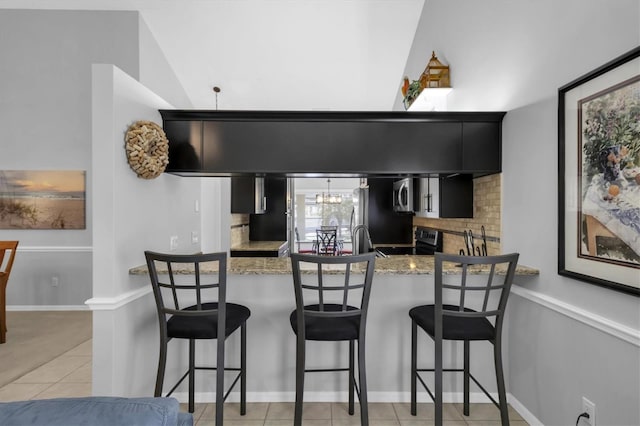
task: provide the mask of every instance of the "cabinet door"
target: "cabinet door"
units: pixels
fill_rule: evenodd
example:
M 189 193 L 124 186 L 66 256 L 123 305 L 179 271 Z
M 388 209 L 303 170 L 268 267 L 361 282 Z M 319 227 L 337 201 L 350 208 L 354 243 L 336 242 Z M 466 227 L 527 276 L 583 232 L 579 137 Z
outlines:
M 409 213 L 397 213 L 393 211 L 393 185 L 394 179 L 388 178 L 368 178 L 369 192 L 368 217 L 368 226 L 373 244 L 390 244 L 411 243 L 413 239 L 412 226 L 413 218 L 413 214 Z
M 463 165 L 462 169 L 467 173 L 473 173 L 488 174 L 501 172 L 501 123 L 497 122 L 463 122 Z
M 471 175 L 457 175 L 449 177 L 442 177 L 440 180 L 440 218 L 473 218 L 473 179 Z
M 164 124 L 164 130 L 169 142 L 169 163 L 166 169 L 167 172 L 189 172 L 200 171 L 202 168 L 202 121 L 169 121 Z
M 287 178 L 282 178 L 269 177 L 264 179 L 264 184 L 265 196 L 267 200 L 266 211 L 262 214 L 250 214 L 250 230 L 249 239 L 252 241 L 287 241 L 287 216 L 286 212 L 287 208 Z
M 265 203 L 264 178 L 258 178 L 241 176 L 241 177 L 231 177 L 231 213 L 253 213 L 260 214 L 265 212 Z

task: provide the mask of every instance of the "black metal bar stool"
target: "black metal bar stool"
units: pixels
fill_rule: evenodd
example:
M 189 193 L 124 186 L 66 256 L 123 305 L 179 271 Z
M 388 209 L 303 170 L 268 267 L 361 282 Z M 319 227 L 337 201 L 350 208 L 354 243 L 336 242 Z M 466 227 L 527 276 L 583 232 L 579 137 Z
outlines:
M 290 322 L 297 339 L 296 352 L 296 392 L 294 425 L 298 426 L 302 424 L 304 377 L 307 372 L 349 371 L 349 414 L 354 415 L 354 389 L 360 401 L 361 421 L 362 425 L 368 425 L 368 411 L 365 360 L 365 335 L 367 314 L 375 261 L 375 252 L 352 256 L 333 256 L 292 254 L 291 257 L 296 304 L 296 309 L 290 314 Z M 305 344 L 307 340 L 320 341 L 349 341 L 349 368 L 305 369 Z M 355 378 L 355 341 L 358 341 L 358 387 Z
M 417 400 L 417 380 L 423 385 L 435 403 L 435 425 L 442 425 L 443 390 L 442 372 L 463 372 L 464 414 L 469 416 L 469 387 L 471 378 L 500 410 L 502 426 L 508 426 L 509 423 L 501 353 L 502 329 L 505 309 L 519 256 L 517 253 L 494 256 L 464 256 L 435 253 L 435 304 L 417 306 L 408 311 L 412 321 L 411 356 L 411 414 L 416 416 Z M 499 404 L 470 373 L 470 341 L 486 340 L 493 344 Z M 435 367 L 430 369 L 417 369 L 417 330 L 418 326 L 435 341 Z M 455 340 L 464 342 L 464 368 L 443 369 L 443 340 Z M 418 373 L 427 371 L 435 373 L 435 395 L 428 387 Z M 444 262 L 450 262 L 460 267 L 460 274 L 443 274 L 443 266 Z M 482 267 L 488 268 L 488 273 L 478 273 Z M 493 325 L 488 318 L 494 318 Z
M 186 255 L 165 254 L 145 251 L 145 255 L 156 303 L 160 330 L 160 352 L 154 396 L 162 396 L 167 353 L 167 344 L 172 338 L 189 340 L 189 364 L 188 369 L 166 396 L 170 396 L 188 375 L 189 379 L 189 412 L 194 413 L 195 370 L 216 370 L 216 425 L 223 425 L 223 404 L 236 383 L 240 380 L 240 415 L 246 414 L 246 322 L 250 315 L 250 311 L 246 306 L 226 302 L 227 253 L 217 253 Z M 195 341 L 199 339 L 217 339 L 217 367 L 195 366 Z M 225 368 L 225 340 L 239 327 L 241 335 L 240 368 Z M 224 389 L 224 371 L 238 371 L 237 375 L 226 393 Z M 207 282 L 203 282 L 203 273 L 202 268 L 205 263 L 211 267 L 206 276 Z M 204 302 L 205 297 L 214 299 L 217 289 L 217 301 Z M 186 268 L 192 273 L 176 273 L 177 270 Z M 163 279 L 166 274 L 168 282 Z

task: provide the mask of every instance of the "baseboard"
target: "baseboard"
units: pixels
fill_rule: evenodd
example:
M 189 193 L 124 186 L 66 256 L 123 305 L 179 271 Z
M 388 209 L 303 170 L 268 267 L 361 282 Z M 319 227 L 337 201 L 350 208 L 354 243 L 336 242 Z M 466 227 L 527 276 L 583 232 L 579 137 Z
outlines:
M 89 307 L 84 305 L 7 305 L 6 310 L 9 311 L 84 311 L 89 310 Z
M 247 402 L 295 402 L 295 392 L 247 392 Z M 410 403 L 410 392 L 368 392 L 368 400 L 372 403 Z M 348 400 L 347 392 L 304 392 L 304 402 L 343 402 Z M 511 394 L 507 394 L 507 400 L 514 410 L 530 425 L 536 426 L 543 424 L 532 414 L 515 398 Z M 463 392 L 443 393 L 443 402 L 448 403 L 463 403 Z M 209 392 L 195 393 L 195 403 L 213 403 L 215 399 L 215 393 Z M 490 399 L 482 392 L 471 392 L 470 397 L 470 403 L 491 403 Z M 434 403 L 426 392 L 418 392 L 417 399 L 419 403 Z M 188 395 L 185 391 L 171 395 L 183 403 L 188 403 Z M 239 392 L 231 392 L 228 397 L 227 402 L 239 402 Z M 498 399 L 497 394 L 491 393 L 492 397 Z
M 508 394 L 507 398 L 509 403 L 514 410 L 531 426 L 543 426 L 539 419 L 536 418 L 523 404 L 510 394 Z
M 247 392 L 247 402 L 294 402 L 295 398 L 295 392 Z M 367 393 L 369 402 L 376 403 L 410 403 L 410 392 L 370 392 Z M 304 393 L 304 400 L 308 402 L 340 402 L 348 400 L 348 392 L 312 392 L 308 391 Z M 463 396 L 462 392 L 451 392 L 442 394 L 444 403 L 463 403 Z M 211 403 L 215 401 L 215 392 L 197 392 L 195 396 L 195 402 L 202 403 Z M 473 392 L 469 394 L 471 403 L 491 403 L 491 401 L 483 392 Z M 426 392 L 419 392 L 416 400 L 420 403 L 434 403 Z M 177 392 L 171 395 L 181 402 L 187 402 L 188 398 L 188 392 Z M 239 402 L 239 392 L 231 392 L 228 397 L 227 402 Z M 491 397 L 498 398 L 497 393 Z

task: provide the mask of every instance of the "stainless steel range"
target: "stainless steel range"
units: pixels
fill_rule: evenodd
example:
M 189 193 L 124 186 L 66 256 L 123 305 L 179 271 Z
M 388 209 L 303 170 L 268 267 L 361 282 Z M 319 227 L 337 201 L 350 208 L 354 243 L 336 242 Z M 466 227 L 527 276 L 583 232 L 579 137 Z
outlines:
M 443 244 L 442 232 L 433 229 L 422 227 L 416 227 L 415 236 L 415 255 L 432 255 L 438 252 L 442 252 Z

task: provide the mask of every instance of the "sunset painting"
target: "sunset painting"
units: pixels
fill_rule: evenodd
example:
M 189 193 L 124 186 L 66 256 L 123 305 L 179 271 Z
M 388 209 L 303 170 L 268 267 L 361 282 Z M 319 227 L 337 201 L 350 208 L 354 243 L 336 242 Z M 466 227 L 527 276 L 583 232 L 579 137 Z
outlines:
M 86 229 L 85 206 L 85 171 L 78 171 L 6 170 L 0 172 L 0 229 Z

